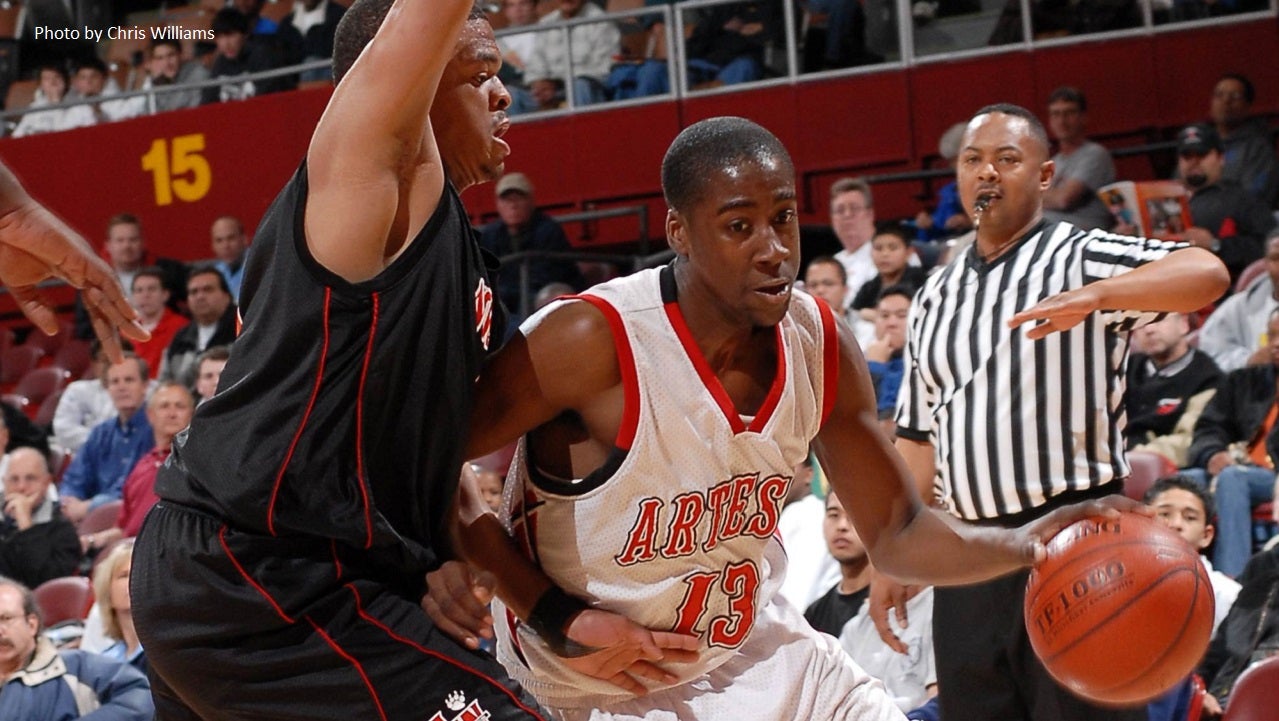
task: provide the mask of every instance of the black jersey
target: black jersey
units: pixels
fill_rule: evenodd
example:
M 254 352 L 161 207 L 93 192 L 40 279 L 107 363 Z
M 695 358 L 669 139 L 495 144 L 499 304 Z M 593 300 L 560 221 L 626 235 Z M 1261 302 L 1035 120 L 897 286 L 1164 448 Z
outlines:
M 477 245 L 457 192 L 447 183 L 437 210 L 402 255 L 374 279 L 353 284 L 323 268 L 310 254 L 302 227 L 307 193 L 306 167 L 304 163 L 264 215 L 247 261 L 241 297 L 242 329 L 220 379 L 218 395 L 199 407 L 188 430 L 174 439 L 172 460 L 159 475 L 155 489 L 159 497 L 215 515 L 240 530 L 278 536 L 333 538 L 352 547 L 391 552 L 404 571 L 430 567 L 461 466 L 465 428 L 473 403 L 472 386 L 485 355 L 502 337 L 503 314 L 493 295 L 487 256 Z

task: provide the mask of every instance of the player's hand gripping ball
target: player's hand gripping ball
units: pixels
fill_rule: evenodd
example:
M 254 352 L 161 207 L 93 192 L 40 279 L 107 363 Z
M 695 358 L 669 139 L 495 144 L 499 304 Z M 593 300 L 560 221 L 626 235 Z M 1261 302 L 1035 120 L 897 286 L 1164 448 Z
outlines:
M 1205 652 L 1211 633 L 1214 615 L 1214 596 L 1208 575 L 1195 549 L 1155 519 L 1125 512 L 1117 521 L 1094 516 L 1064 528 L 1046 544 L 1047 559 L 1030 572 L 1025 598 L 1025 620 L 1032 647 L 1052 677 L 1078 695 L 1104 705 L 1120 706 L 1137 705 L 1158 697 L 1191 674 Z

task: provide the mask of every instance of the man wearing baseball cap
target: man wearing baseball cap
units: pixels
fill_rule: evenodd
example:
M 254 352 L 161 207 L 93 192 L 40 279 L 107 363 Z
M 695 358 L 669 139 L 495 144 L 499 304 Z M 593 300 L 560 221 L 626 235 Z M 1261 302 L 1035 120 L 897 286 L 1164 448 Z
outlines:
M 1244 268 L 1264 255 L 1263 240 L 1276 221 L 1264 205 L 1234 180 L 1223 178 L 1224 157 L 1220 137 L 1210 124 L 1192 124 L 1182 129 L 1177 136 L 1178 168 L 1179 176 L 1190 194 L 1190 209 L 1193 227 L 1187 229 L 1183 237 L 1189 242 L 1212 251 L 1219 256 L 1230 272 L 1232 285 Z

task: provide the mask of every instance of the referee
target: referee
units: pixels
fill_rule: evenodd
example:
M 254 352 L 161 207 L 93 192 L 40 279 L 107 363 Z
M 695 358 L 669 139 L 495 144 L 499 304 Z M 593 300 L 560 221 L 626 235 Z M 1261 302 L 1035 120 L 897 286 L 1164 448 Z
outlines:
M 1192 312 L 1220 296 L 1229 281 L 1225 267 L 1210 252 L 1169 242 L 1084 230 L 1042 218 L 1043 195 L 1055 173 L 1044 128 L 1032 113 L 1018 106 L 1002 104 L 981 108 L 968 124 L 957 164 L 959 194 L 977 229 L 976 243 L 930 279 L 918 294 L 909 322 L 904 380 L 898 406 L 898 444 L 925 498 L 935 498 L 956 516 L 974 525 L 1018 526 L 1063 505 L 1120 492 L 1129 470 L 1123 455 L 1123 393 L 1129 331 L 1167 311 Z M 1030 648 L 1021 610 L 1028 571 L 972 586 L 935 589 L 934 627 L 942 716 L 948 719 L 1145 720 L 1145 708 L 1122 710 L 1095 708 L 1055 684 Z M 889 636 L 883 591 L 872 605 L 881 633 Z

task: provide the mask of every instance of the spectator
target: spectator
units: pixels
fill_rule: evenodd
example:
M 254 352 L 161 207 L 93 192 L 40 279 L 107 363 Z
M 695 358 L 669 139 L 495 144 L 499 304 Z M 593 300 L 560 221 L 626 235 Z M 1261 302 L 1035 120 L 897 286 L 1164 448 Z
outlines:
M 1232 285 L 1244 268 L 1264 255 L 1263 238 L 1275 225 L 1274 218 L 1263 204 L 1233 180 L 1224 177 L 1222 146 L 1215 130 L 1209 125 L 1189 125 L 1178 134 L 1178 173 L 1190 194 L 1190 210 L 1193 226 L 1185 231 L 1184 238 L 1193 244 L 1210 250 L 1219 256 L 1230 272 Z
M 1225 373 L 1242 367 L 1269 363 L 1270 352 L 1266 340 L 1266 327 L 1269 317 L 1279 306 L 1279 231 L 1270 234 L 1265 246 L 1266 273 L 1248 288 L 1227 298 L 1207 319 L 1199 334 L 1199 347 L 1212 358 Z
M 53 480 L 46 457 L 34 448 L 17 448 L 11 453 L 3 481 L 3 521 L 0 525 L 0 575 L 16 579 L 32 587 L 54 578 L 74 573 L 81 558 L 80 546 L 74 526 L 60 514 L 58 503 L 49 493 Z
M 841 318 L 850 323 L 859 320 L 847 307 L 847 273 L 843 264 L 831 256 L 817 256 L 810 260 L 804 274 L 804 287 L 807 292 L 824 300 Z
M 1051 222 L 1067 221 L 1081 229 L 1109 228 L 1113 221 L 1111 213 L 1098 195 L 1098 189 L 1115 181 L 1114 163 L 1106 148 L 1086 138 L 1087 102 L 1083 93 L 1074 87 L 1058 87 L 1050 96 L 1048 106 L 1049 121 L 1048 127 L 1057 143 L 1057 152 L 1052 158 L 1055 168 L 1051 185 L 1044 195 L 1044 218 Z
M 345 7 L 332 0 L 294 0 L 291 13 L 282 19 L 279 34 L 285 41 L 296 45 L 286 59 L 289 65 L 332 58 L 334 37 L 338 23 L 345 12 Z M 332 67 L 326 66 L 313 70 L 304 71 L 299 78 L 302 82 L 332 80 Z
M 1212 493 L 1191 478 L 1181 475 L 1176 475 L 1158 480 L 1144 495 L 1144 502 L 1155 509 L 1156 517 L 1175 532 L 1200 553 L 1200 559 L 1208 572 L 1215 599 L 1213 633 L 1217 631 L 1239 594 L 1240 585 L 1237 581 L 1214 569 L 1210 561 L 1203 554 L 1211 545 L 1215 535 L 1216 510 Z
M 197 378 L 195 388 L 195 395 L 199 404 L 211 399 L 216 392 L 222 371 L 230 357 L 229 349 L 227 345 L 212 346 L 201 353 L 197 360 Z
M 74 523 L 81 521 L 89 511 L 109 501 L 121 498 L 125 479 L 135 464 L 154 444 L 153 432 L 143 408 L 147 389 L 147 369 L 144 362 L 132 353 L 126 353 L 122 363 L 109 366 L 106 372 L 107 388 L 116 411 L 116 417 L 94 427 L 81 450 L 74 458 L 61 479 L 60 488 L 63 513 Z
M 32 591 L 17 582 L 0 576 L 0 680 L 0 718 L 17 720 L 93 718 L 102 721 L 151 721 L 155 713 L 149 685 L 145 675 L 127 665 L 89 652 L 70 649 L 56 650 L 51 642 L 41 634 L 42 622 Z
M 497 207 L 499 219 L 487 225 L 481 230 L 479 242 L 481 247 L 500 257 L 520 252 L 535 251 L 565 252 L 573 250 L 563 230 L 555 220 L 535 208 L 533 185 L 523 173 L 506 173 L 496 185 Z M 551 282 L 564 282 L 580 290 L 584 285 L 582 276 L 575 262 L 561 259 L 536 259 L 528 262 L 528 284 L 527 291 L 530 295 Z M 512 262 L 506 265 L 498 278 L 497 291 L 506 307 L 514 314 L 510 327 L 514 328 L 526 310 L 532 310 L 522 305 L 519 263 Z
M 116 415 L 116 411 L 106 387 L 106 371 L 109 365 L 107 357 L 96 338 L 91 346 L 93 376 L 74 381 L 67 385 L 60 397 L 53 421 L 53 440 L 57 447 L 72 455 L 77 454 L 87 439 L 90 432 L 94 427 Z
M 163 284 L 165 277 L 164 273 L 159 267 L 147 267 L 140 270 L 134 275 L 130 299 L 139 316 L 138 323 L 152 334 L 149 340 L 134 343 L 134 350 L 146 363 L 148 368 L 160 368 L 165 350 L 177 332 L 187 324 L 188 320 L 166 307 L 170 294 Z
M 211 228 L 211 242 L 213 254 L 216 259 L 213 265 L 222 273 L 226 280 L 234 302 L 238 304 L 248 245 L 248 240 L 243 225 L 237 217 L 226 215 L 216 219 Z
M 140 269 L 148 265 L 148 254 L 141 219 L 130 213 L 119 213 L 108 220 L 105 252 L 122 288 L 131 290 L 134 276 Z M 153 264 L 164 272 L 164 286 L 170 292 L 167 304 L 171 310 L 178 312 L 186 297 L 185 289 L 186 267 L 181 262 L 165 258 L 155 258 Z M 93 339 L 95 335 L 81 297 L 77 295 L 75 311 L 75 337 L 83 339 Z
M 841 577 L 825 594 L 808 606 L 804 613 L 805 618 L 814 629 L 837 638 L 847 622 L 855 616 L 868 596 L 871 574 L 869 555 L 842 504 L 834 493 L 827 493 L 825 499 L 825 515 L 822 527 L 827 551 L 839 565 Z
M 1204 679 L 1209 693 L 1224 707 L 1236 680 L 1249 666 L 1279 651 L 1279 625 L 1273 620 L 1279 618 L 1279 545 L 1253 555 L 1239 578 L 1241 588 L 1235 602 L 1211 642 L 1205 657 L 1201 662 L 1198 671 Z
M 77 107 L 83 108 L 76 113 L 77 122 L 83 125 L 112 122 L 133 116 L 129 113 L 129 104 L 125 101 L 109 98 L 120 93 L 119 84 L 109 75 L 107 65 L 95 55 L 77 60 L 70 82 L 71 87 L 66 97 L 68 101 L 78 101 L 98 99 L 98 102 Z
M 1134 345 L 1142 351 L 1129 357 L 1124 400 L 1128 423 L 1124 430 L 1127 449 L 1158 453 L 1177 467 L 1188 465 L 1187 452 L 1192 441 L 1194 424 L 1211 397 L 1222 374 L 1210 357 L 1189 345 L 1190 326 L 1188 315 L 1169 312 L 1164 318 L 1133 331 Z
M 898 394 L 905 371 L 903 356 L 908 316 L 915 290 L 899 285 L 893 285 L 883 289 L 875 309 L 875 340 L 865 346 L 864 354 L 876 393 L 878 416 L 890 438 L 895 426 L 894 416 Z
M 61 63 L 44 65 L 37 69 L 38 86 L 33 101 L 12 133 L 15 138 L 50 132 L 92 124 L 92 118 L 85 107 L 72 108 L 50 107 L 55 106 L 65 101 L 69 83 L 68 73 Z
M 832 229 L 844 248 L 833 256 L 844 265 L 846 271 L 847 287 L 845 306 L 850 305 L 863 285 L 877 274 L 870 243 L 876 231 L 873 197 L 869 184 L 858 178 L 841 178 L 832 185 L 830 193 L 830 213 Z M 920 266 L 920 260 L 912 255 L 909 265 Z
M 133 116 L 195 107 L 201 104 L 203 90 L 197 89 L 166 90 L 180 86 L 197 83 L 209 79 L 209 71 L 202 63 L 182 60 L 182 46 L 179 40 L 155 39 L 151 44 L 147 66 L 147 76 L 140 89 L 154 92 L 133 98 L 129 114 Z
M 262 16 L 261 12 L 266 0 L 232 0 L 228 5 L 238 11 L 246 18 L 249 34 L 259 36 L 276 34 L 279 29 L 279 25 L 276 21 Z
M 887 693 L 902 712 L 909 712 L 926 704 L 938 694 L 936 666 L 933 648 L 933 587 L 910 586 L 907 590 L 905 605 L 907 626 L 900 626 L 895 608 L 888 612 L 895 633 L 907 649 L 907 653 L 899 653 L 887 645 L 880 637 L 868 612 L 869 600 L 864 601 L 859 611 L 846 625 L 839 636 L 840 643 L 853 660 L 865 671 L 883 682 Z M 921 716 L 911 713 L 909 718 L 937 718 L 937 716 Z
M 498 39 L 499 47 L 503 54 L 503 65 L 498 74 L 511 96 L 512 101 L 507 110 L 512 115 L 529 112 L 537 108 L 537 104 L 527 87 L 525 69 L 535 50 L 538 32 L 521 32 L 501 35 Z M 538 21 L 536 0 L 503 0 L 501 7 L 509 29 L 533 25 Z
M 10 451 L 21 446 L 33 447 L 47 455 L 49 450 L 48 440 L 44 430 L 36 426 L 32 420 L 20 409 L 8 403 L 0 402 L 0 414 L 7 429 L 8 435 L 8 442 L 4 449 Z
M 216 13 L 211 22 L 211 28 L 215 35 L 217 54 L 210 69 L 210 78 L 228 78 L 232 81 L 202 90 L 202 103 L 237 100 L 243 100 L 256 96 L 287 89 L 291 81 L 281 77 L 254 80 L 244 79 L 244 75 L 271 70 L 281 66 L 282 60 L 268 43 L 249 34 L 249 19 L 241 12 L 233 8 L 224 8 Z
M 1277 398 L 1276 368 L 1279 364 L 1279 311 L 1270 315 L 1268 328 L 1269 364 L 1250 366 L 1230 372 L 1220 381 L 1216 393 L 1207 405 L 1196 424 L 1188 458 L 1193 467 L 1184 472 L 1207 487 L 1212 480 L 1218 505 L 1217 541 L 1214 553 L 1214 566 L 1231 577 L 1238 576 L 1252 552 L 1252 507 L 1275 498 L 1274 458 L 1279 458 L 1279 428 L 1276 424 Z
M 913 255 L 912 246 L 906 230 L 898 223 L 889 223 L 878 229 L 871 242 L 871 257 L 877 274 L 866 282 L 855 295 L 851 307 L 865 320 L 874 323 L 879 318 L 878 307 L 882 291 L 891 286 L 902 286 L 911 297 L 928 276 L 921 267 L 908 265 Z
M 237 325 L 237 307 L 233 302 L 225 276 L 214 267 L 206 266 L 192 270 L 187 282 L 188 306 L 193 320 L 175 335 L 168 348 L 158 375 L 159 380 L 178 383 L 192 389 L 196 381 L 197 360 L 200 353 L 213 346 L 230 344 L 235 340 Z
M 86 553 L 95 552 L 108 546 L 118 539 L 136 537 L 147 513 L 158 500 L 154 492 L 154 485 L 158 471 L 170 454 L 173 437 L 189 425 L 194 409 L 194 402 L 190 391 L 180 385 L 169 383 L 159 386 L 147 401 L 146 416 L 152 429 L 154 444 L 153 448 L 140 458 L 130 471 L 124 483 L 122 492 L 123 506 L 115 527 L 82 536 L 81 543 Z
M 605 81 L 612 65 L 612 58 L 619 51 L 620 34 L 611 19 L 574 26 L 567 34 L 561 30 L 537 32 L 533 53 L 525 67 L 525 76 L 535 100 L 544 108 L 554 104 L 554 99 L 562 90 L 563 80 L 571 75 L 574 79 L 573 101 L 576 106 L 593 104 L 607 100 Z M 606 13 L 598 6 L 585 0 L 559 0 L 557 9 L 542 17 L 539 23 L 548 24 L 573 19 L 602 17 Z M 572 62 L 569 62 L 569 45 L 567 35 L 571 35 Z
M 919 241 L 934 241 L 963 233 L 971 229 L 972 222 L 960 203 L 956 180 L 952 177 L 938 189 L 934 209 L 931 214 L 925 211 L 920 211 L 915 218 Z M 952 172 L 966 125 L 962 123 L 955 123 L 943 134 L 939 141 L 938 152 Z
M 132 617 L 129 589 L 129 580 L 132 561 L 133 543 L 131 539 L 113 547 L 93 573 L 93 589 L 105 636 L 115 642 L 103 651 L 102 655 L 115 661 L 125 663 L 143 673 L 147 672 L 146 659 L 135 629 Z
M 1214 87 L 1210 107 L 1211 120 L 1222 142 L 1224 158 L 1223 177 L 1236 182 L 1268 208 L 1273 206 L 1279 196 L 1279 172 L 1276 168 L 1275 149 L 1270 139 L 1268 126 L 1264 118 L 1250 115 L 1255 96 L 1255 89 L 1250 79 L 1241 74 L 1231 73 L 1222 76 Z
M 780 10 L 780 3 L 775 0 L 754 0 L 747 2 L 723 4 L 703 8 L 687 42 L 687 62 L 690 86 L 707 86 L 730 85 L 757 80 L 763 76 L 765 47 L 776 41 L 783 25 Z

